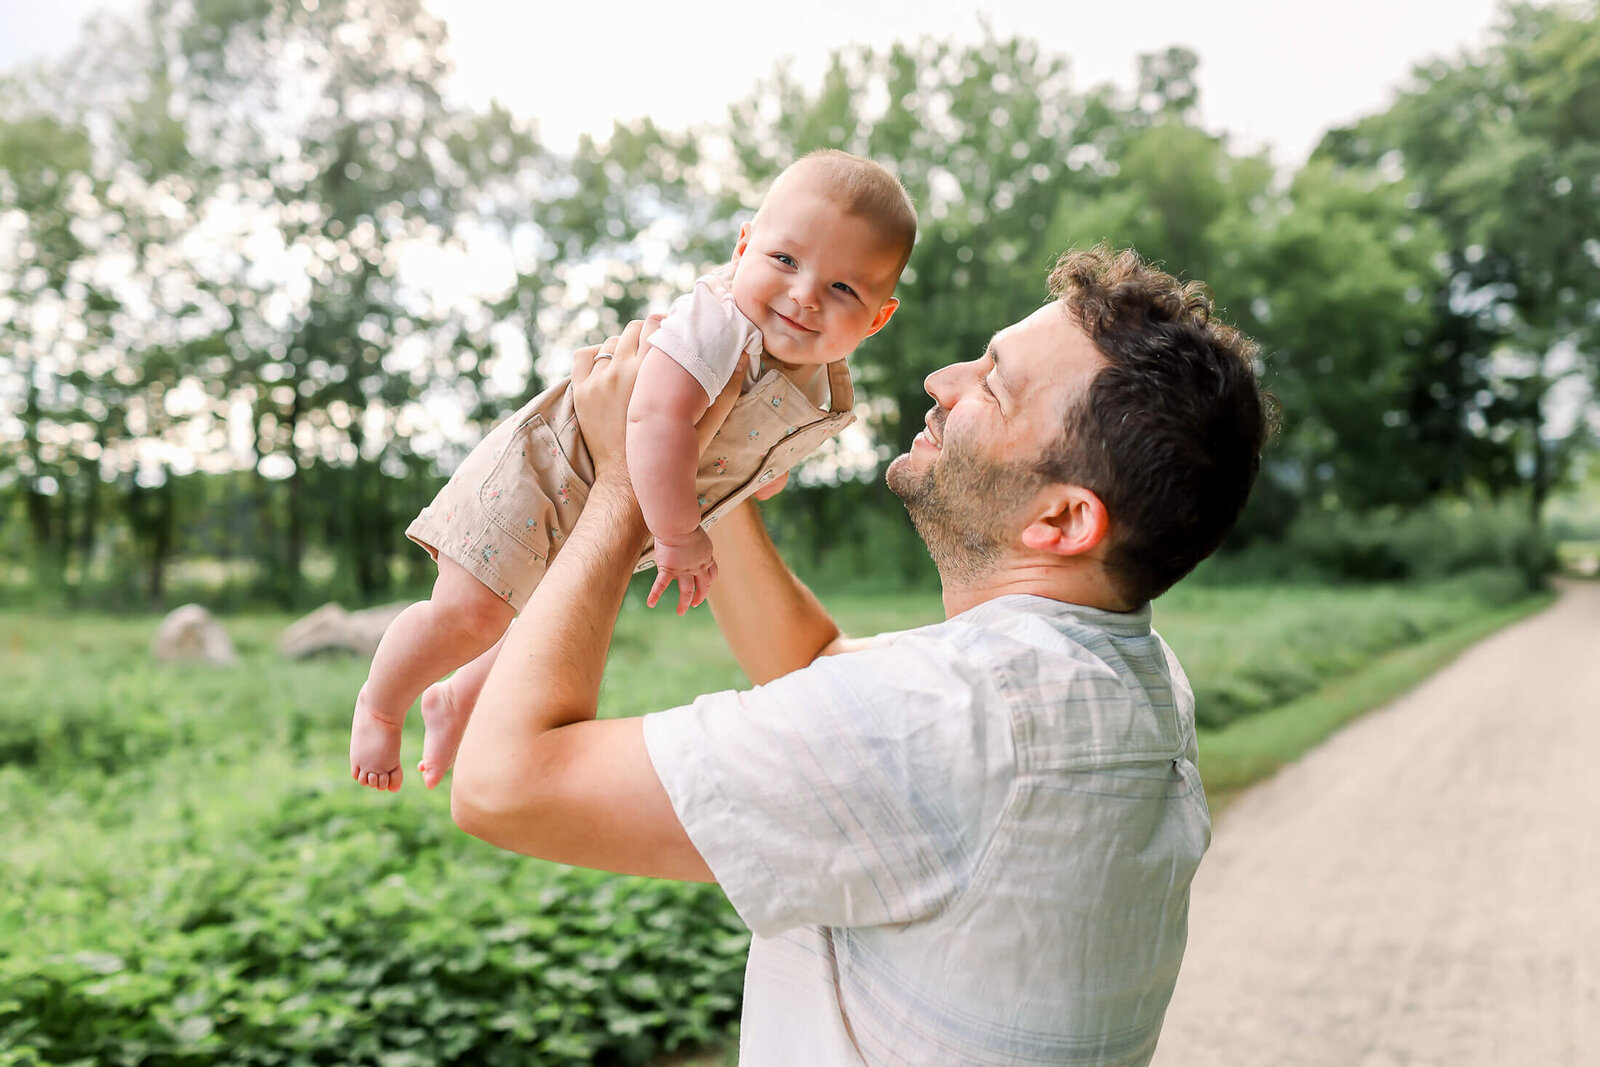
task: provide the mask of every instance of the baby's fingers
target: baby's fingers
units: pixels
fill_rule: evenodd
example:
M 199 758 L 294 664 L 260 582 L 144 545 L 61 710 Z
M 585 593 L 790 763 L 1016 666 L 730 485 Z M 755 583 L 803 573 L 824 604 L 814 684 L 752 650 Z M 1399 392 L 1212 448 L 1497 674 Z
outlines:
M 662 595 L 670 586 L 673 580 L 673 576 L 658 568 L 657 575 L 647 598 L 647 607 L 654 608 Z
M 705 602 L 709 592 L 709 586 L 715 578 L 717 573 L 717 566 L 713 561 L 703 573 L 696 575 L 695 590 L 692 607 L 696 607 Z
M 696 602 L 697 581 L 692 573 L 685 573 L 678 576 L 679 599 L 677 614 L 682 617 Z

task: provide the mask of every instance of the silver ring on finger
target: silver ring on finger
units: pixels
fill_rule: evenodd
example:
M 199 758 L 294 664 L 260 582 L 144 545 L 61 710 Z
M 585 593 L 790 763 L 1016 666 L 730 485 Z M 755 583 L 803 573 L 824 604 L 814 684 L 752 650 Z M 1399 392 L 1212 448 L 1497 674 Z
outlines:
M 606 359 L 610 359 L 615 356 L 615 352 L 606 352 L 602 351 L 597 353 L 594 357 L 595 360 Z

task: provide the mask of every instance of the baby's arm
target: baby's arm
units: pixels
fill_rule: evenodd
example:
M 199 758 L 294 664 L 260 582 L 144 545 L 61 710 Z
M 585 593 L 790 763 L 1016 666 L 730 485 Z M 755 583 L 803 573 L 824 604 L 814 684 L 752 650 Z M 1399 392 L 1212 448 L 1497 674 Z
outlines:
M 628 409 L 626 451 L 629 474 L 644 518 L 654 538 L 658 575 L 647 602 L 652 606 L 674 579 L 679 583 L 679 615 L 702 600 L 715 572 L 710 539 L 701 527 L 695 485 L 699 456 L 695 424 L 710 404 L 702 384 L 675 360 L 652 346 L 645 354 Z

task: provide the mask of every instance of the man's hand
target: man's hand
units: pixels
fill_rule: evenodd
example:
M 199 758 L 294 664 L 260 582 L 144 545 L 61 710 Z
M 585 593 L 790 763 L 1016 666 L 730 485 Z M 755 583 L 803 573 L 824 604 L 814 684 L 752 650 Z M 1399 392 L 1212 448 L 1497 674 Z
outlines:
M 624 447 L 627 407 L 638 373 L 642 348 L 640 341 L 646 330 L 653 333 L 661 316 L 653 316 L 643 322 L 636 320 L 629 323 L 620 336 L 607 338 L 602 344 L 579 349 L 574 354 L 572 374 L 574 405 L 587 447 L 594 462 L 597 479 L 613 473 L 625 474 Z
M 681 616 L 704 601 L 711 582 L 716 578 L 717 568 L 713 556 L 711 539 L 704 529 L 697 526 L 686 536 L 680 539 L 657 538 L 655 542 L 655 559 L 658 573 L 647 599 L 647 606 L 653 608 L 673 581 L 677 581 L 679 588 L 677 614 Z
M 650 336 L 659 326 L 662 315 L 651 315 L 647 319 L 630 321 L 620 336 L 608 337 L 604 343 L 575 351 L 572 372 L 574 405 L 585 440 L 595 464 L 597 476 L 614 468 L 625 472 L 624 453 L 628 404 Z M 696 438 L 702 454 L 740 394 L 740 385 L 748 357 L 742 357 L 737 369 L 723 390 L 696 423 Z

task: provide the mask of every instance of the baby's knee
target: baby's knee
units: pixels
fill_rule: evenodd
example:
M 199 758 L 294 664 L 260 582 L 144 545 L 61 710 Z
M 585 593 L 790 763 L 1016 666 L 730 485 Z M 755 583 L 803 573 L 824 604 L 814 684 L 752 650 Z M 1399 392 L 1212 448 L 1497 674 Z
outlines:
M 439 579 L 436 583 L 432 598 L 435 610 L 450 620 L 453 625 L 480 643 L 491 644 L 502 634 L 515 615 L 515 610 L 485 585 L 460 566 L 441 557 Z

